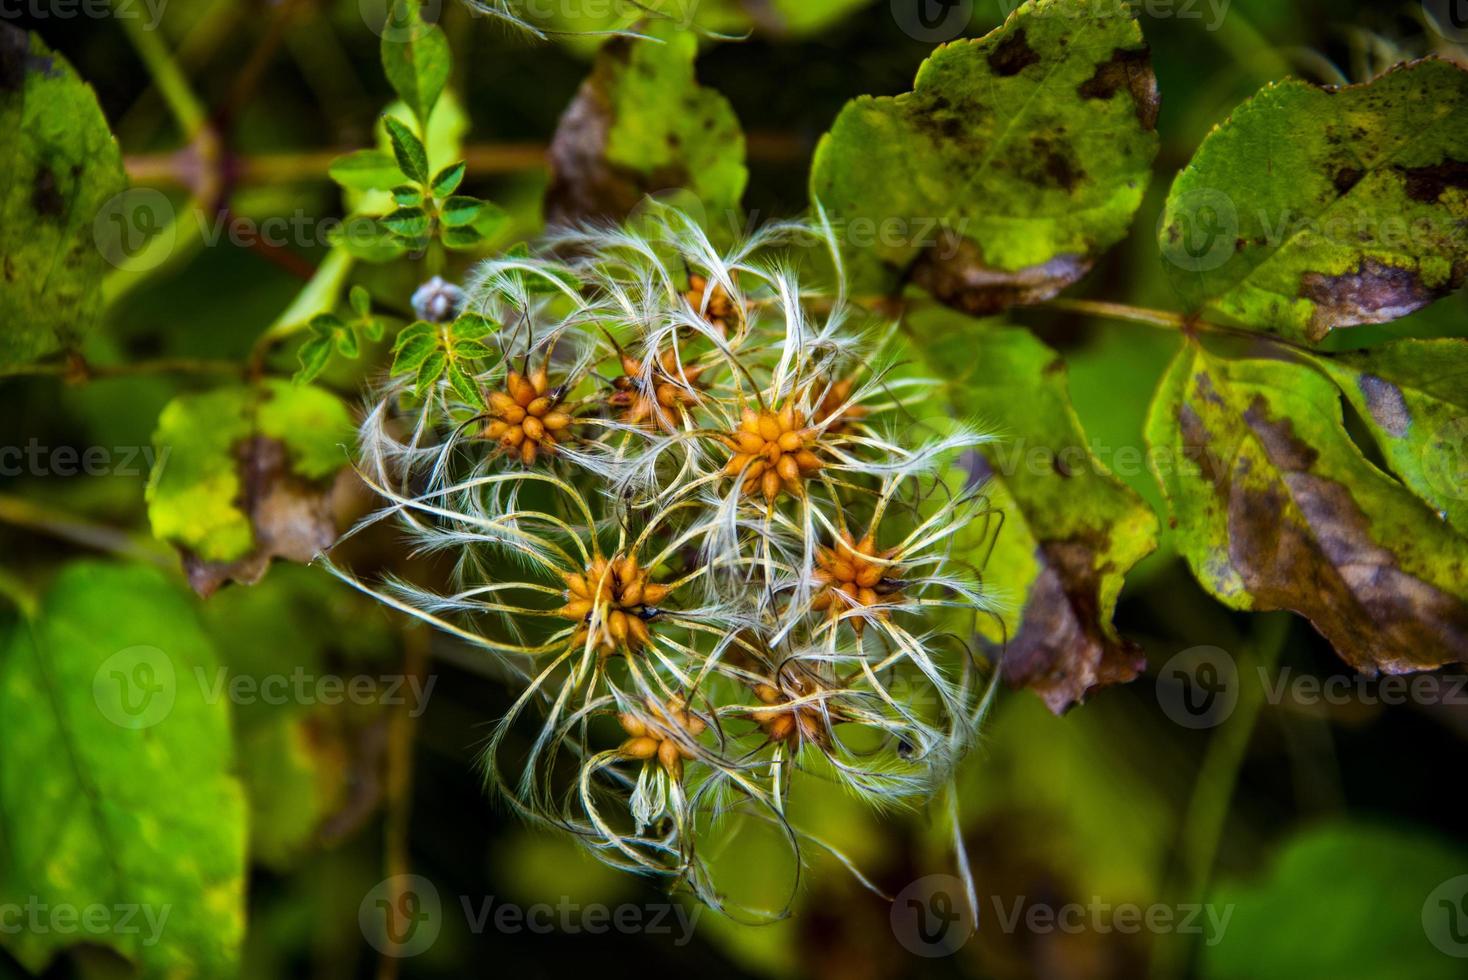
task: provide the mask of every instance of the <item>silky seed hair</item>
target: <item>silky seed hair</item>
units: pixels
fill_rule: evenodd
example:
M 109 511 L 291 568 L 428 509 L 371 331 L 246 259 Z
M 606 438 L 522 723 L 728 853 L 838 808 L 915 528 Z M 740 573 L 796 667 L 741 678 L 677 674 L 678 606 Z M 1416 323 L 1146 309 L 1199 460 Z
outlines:
M 450 634 L 514 680 L 515 701 L 486 737 L 481 760 L 489 789 L 529 822 L 569 834 L 609 865 L 664 879 L 727 913 L 751 920 L 783 916 L 789 906 L 737 907 L 718 886 L 717 842 L 748 823 L 774 830 L 788 844 L 797 880 L 810 846 L 851 862 L 788 815 L 788 798 L 832 783 L 877 808 L 925 807 L 951 783 L 994 693 L 994 672 L 969 642 L 995 606 L 977 568 L 997 523 L 970 464 L 987 433 L 929 408 L 941 386 L 905 364 L 898 330 L 847 304 L 835 236 L 825 224 L 770 224 L 721 249 L 682 212 L 653 206 L 634 227 L 582 226 L 553 231 L 539 246 L 483 263 L 465 285 L 467 310 L 492 320 L 500 359 L 474 376 L 488 408 L 468 403 L 445 381 L 418 396 L 412 376 L 388 378 L 364 412 L 358 472 L 385 503 L 353 530 L 391 521 L 414 554 L 447 558 L 448 587 L 360 576 L 327 560 L 334 573 L 392 607 Z

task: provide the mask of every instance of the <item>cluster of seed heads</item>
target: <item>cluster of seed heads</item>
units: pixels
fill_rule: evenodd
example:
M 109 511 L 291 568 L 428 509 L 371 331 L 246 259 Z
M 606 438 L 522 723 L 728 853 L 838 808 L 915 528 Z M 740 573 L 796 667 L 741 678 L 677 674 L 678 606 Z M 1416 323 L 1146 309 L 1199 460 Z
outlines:
M 839 784 L 876 806 L 924 805 L 943 789 L 971 743 L 992 691 L 993 670 L 970 650 L 979 617 L 993 611 L 976 566 L 994 529 L 984 495 L 965 467 L 985 435 L 943 413 L 939 388 L 900 351 L 899 330 L 846 303 L 838 251 L 820 227 L 776 225 L 722 249 L 682 214 L 654 210 L 641 229 L 587 227 L 553 233 L 538 250 L 487 262 L 466 285 L 465 310 L 493 321 L 500 360 L 479 365 L 480 403 L 449 383 L 418 393 L 411 378 L 391 378 L 371 404 L 361 431 L 361 475 L 388 503 L 364 523 L 393 519 L 440 579 L 365 579 L 333 566 L 348 581 L 481 651 L 488 666 L 514 677 L 514 701 L 487 738 L 482 761 L 489 786 L 527 819 L 571 834 L 612 865 L 671 879 L 713 906 L 732 911 L 710 844 L 747 826 L 774 830 L 796 856 L 814 839 L 788 813 L 790 795 Z M 825 269 L 830 288 L 810 287 L 804 268 Z

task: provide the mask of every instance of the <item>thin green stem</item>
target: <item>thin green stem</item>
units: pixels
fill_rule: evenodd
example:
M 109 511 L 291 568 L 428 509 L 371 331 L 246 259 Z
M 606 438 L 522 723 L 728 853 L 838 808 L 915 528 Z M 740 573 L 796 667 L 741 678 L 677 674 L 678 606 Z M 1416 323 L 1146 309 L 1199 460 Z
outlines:
M 92 365 L 76 354 L 64 362 L 49 362 L 8 367 L 0 370 L 0 378 L 15 377 L 60 377 L 71 383 L 79 383 L 128 377 L 173 374 L 230 374 L 244 376 L 244 365 L 234 361 L 181 358 L 162 359 L 115 365 Z
M 208 113 L 203 103 L 194 93 L 187 79 L 163 40 L 162 32 L 148 29 L 143 19 L 135 17 L 118 17 L 119 21 L 128 35 L 130 41 L 148 70 L 165 103 L 187 140 L 192 140 L 207 123 Z
M 0 523 L 51 536 L 74 544 L 130 559 L 146 561 L 171 570 L 177 565 L 169 551 L 154 540 L 106 525 L 98 524 L 29 500 L 9 495 L 0 495 Z
M 1259 717 L 1266 702 L 1264 676 L 1278 664 L 1293 622 L 1288 612 L 1257 616 L 1254 637 L 1237 659 L 1239 697 L 1233 713 L 1215 733 L 1206 750 L 1183 821 L 1178 848 L 1179 864 L 1171 877 L 1167 891 L 1176 902 L 1201 902 L 1207 899 L 1217 855 L 1239 777 Z M 1185 976 L 1191 948 L 1186 936 L 1157 937 L 1150 974 L 1154 980 Z

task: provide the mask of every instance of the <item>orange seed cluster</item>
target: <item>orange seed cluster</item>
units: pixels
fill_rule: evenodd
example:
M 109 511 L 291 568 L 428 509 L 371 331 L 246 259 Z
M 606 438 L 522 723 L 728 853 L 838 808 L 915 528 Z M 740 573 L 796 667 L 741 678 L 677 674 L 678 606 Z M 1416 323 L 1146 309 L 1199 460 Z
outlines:
M 849 531 L 842 531 L 837 547 L 817 549 L 814 579 L 821 587 L 812 599 L 811 608 L 816 611 L 828 611 L 833 619 L 851 608 L 876 606 L 900 597 L 900 584 L 893 576 L 895 569 L 888 561 L 896 553 L 896 549 L 878 553 L 872 534 L 868 534 L 858 542 Z M 855 617 L 850 622 L 859 637 L 865 624 L 864 618 Z M 888 610 L 882 609 L 876 614 L 885 619 Z
M 690 290 L 684 294 L 687 301 L 695 310 L 704 309 L 705 319 L 720 330 L 721 334 L 727 335 L 731 327 L 737 326 L 741 320 L 741 311 L 738 305 L 721 284 L 715 284 L 709 295 L 707 307 L 703 307 L 704 295 L 708 288 L 708 278 L 696 273 L 691 273 L 689 277 Z
M 583 643 L 595 625 L 596 633 L 592 643 L 607 656 L 621 649 L 634 653 L 651 640 L 651 633 L 646 621 L 670 591 L 668 587 L 650 582 L 646 571 L 640 570 L 635 556 L 610 559 L 602 557 L 595 558 L 584 573 L 564 573 L 568 603 L 557 612 L 561 617 L 586 623 L 573 642 Z M 592 624 L 593 610 L 600 607 L 599 622 Z
M 625 713 L 618 715 L 620 724 L 629 737 L 619 749 L 626 757 L 645 760 L 654 758 L 675 778 L 681 778 L 684 759 L 694 759 L 694 753 L 677 741 L 670 732 L 675 725 L 690 739 L 697 738 L 707 727 L 705 722 L 687 709 L 683 699 L 675 695 L 663 708 L 650 701 L 646 704 L 656 723 L 652 725 L 636 715 Z
M 548 393 L 549 382 L 546 367 L 542 366 L 528 378 L 514 371 L 508 372 L 505 390 L 489 393 L 490 412 L 493 419 L 484 431 L 485 438 L 496 439 L 507 452 L 518 453 L 524 465 L 533 465 L 539 452 L 554 453 L 559 433 L 563 433 L 573 421 L 569 414 L 558 409 L 559 397 Z
M 697 397 L 688 386 L 696 386 L 700 375 L 707 369 L 703 366 L 679 365 L 676 350 L 669 349 L 655 362 L 651 383 L 643 380 L 640 362 L 625 354 L 620 357 L 624 375 L 613 380 L 614 392 L 609 399 L 611 406 L 624 409 L 623 420 L 631 426 L 650 420 L 659 422 L 679 418 L 687 408 L 697 403 Z
M 750 715 L 772 741 L 814 742 L 821 745 L 830 745 L 830 740 L 827 719 L 820 704 L 812 702 L 791 706 L 792 699 L 773 684 L 762 683 L 755 686 L 754 693 L 761 702 L 773 707 L 753 710 Z M 805 682 L 793 681 L 797 698 L 809 693 Z
M 826 434 L 833 434 L 842 431 L 864 419 L 868 413 L 868 409 L 862 405 L 847 404 L 855 385 L 854 379 L 845 379 L 832 383 L 827 389 L 813 416 L 813 424 L 818 425 L 832 420 L 825 428 Z
M 817 432 L 806 426 L 804 419 L 788 406 L 778 412 L 745 410 L 738 430 L 723 439 L 734 452 L 725 469 L 725 475 L 738 477 L 742 474 L 742 490 L 748 495 L 760 490 L 772 503 L 783 489 L 798 497 L 804 494 L 804 480 L 823 467 L 823 463 L 811 450 L 817 439 Z

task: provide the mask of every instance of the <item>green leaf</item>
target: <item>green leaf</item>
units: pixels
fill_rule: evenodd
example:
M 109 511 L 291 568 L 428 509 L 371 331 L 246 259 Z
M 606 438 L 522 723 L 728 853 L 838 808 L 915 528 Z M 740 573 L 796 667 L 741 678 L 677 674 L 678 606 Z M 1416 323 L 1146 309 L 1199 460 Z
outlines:
M 335 535 L 330 515 L 317 511 L 314 528 L 306 515 L 313 502 L 302 498 L 306 488 L 295 484 L 324 484 L 346 465 L 344 446 L 353 442 L 352 420 L 341 400 L 320 388 L 270 381 L 259 387 L 233 386 L 177 397 L 163 409 L 153 440 L 159 459 L 147 487 L 148 512 L 154 535 L 183 549 L 194 584 L 211 581 L 209 563 L 249 562 L 249 573 L 259 577 L 274 556 L 307 561 Z
M 437 328 L 435 324 L 420 320 L 414 322 L 403 328 L 395 339 L 393 347 L 394 354 L 401 351 L 404 347 L 424 337 L 432 338 L 436 336 Z
M 333 313 L 319 313 L 308 322 L 308 328 L 314 333 L 320 336 L 330 337 L 345 327 L 343 321 Z
M 496 239 L 509 224 L 510 216 L 504 209 L 490 202 L 481 201 L 481 207 L 473 222 L 472 227 L 484 240 Z
M 49 50 L 37 35 L 29 35 L 6 22 L 0 24 L 0 131 L 5 134 L 0 150 L 4 187 L 0 194 L 0 255 L 4 256 L 4 275 L 0 282 L 0 366 L 23 363 L 77 344 L 94 326 L 102 310 L 101 281 L 109 262 L 122 267 L 171 224 L 172 208 L 157 191 L 123 192 L 126 185 L 120 152 L 90 86 L 81 81 L 65 58 Z
M 374 343 L 381 340 L 385 333 L 386 325 L 383 319 L 375 317 L 368 317 L 358 322 L 364 335 L 369 340 Z
M 362 318 L 370 318 L 372 302 L 370 292 L 362 285 L 352 285 L 349 294 L 349 306 Z
M 1204 980 L 1292 980 L 1304 977 L 1331 977 L 1340 980 L 1387 980 L 1401 976 L 1422 980 L 1453 980 L 1463 975 L 1462 942 L 1451 937 L 1467 883 L 1459 878 L 1468 868 L 1468 851 L 1425 828 L 1391 828 L 1359 824 L 1325 824 L 1291 837 L 1258 880 L 1230 882 L 1216 889 L 1207 907 L 1230 912 L 1228 927 L 1198 946 Z
M 210 674 L 217 664 L 214 648 L 199 626 L 192 604 L 155 569 L 88 562 L 66 566 L 48 589 L 33 620 L 13 629 L 0 657 L 0 738 L 6 761 L 0 768 L 0 813 L 5 814 L 5 846 L 0 848 L 0 907 L 105 908 L 108 914 L 103 929 L 0 929 L 0 940 L 28 970 L 40 974 L 60 950 L 79 942 L 106 945 L 136 965 L 140 976 L 235 976 L 245 921 L 246 824 L 243 791 L 234 777 L 228 701 L 208 698 L 196 676 Z
M 429 24 L 424 21 L 420 4 L 409 0 L 396 0 L 390 13 L 392 29 L 382 31 L 381 60 L 387 78 L 399 96 L 412 110 L 425 130 L 432 110 L 446 86 L 450 73 L 452 58 L 447 38 L 437 24 Z
M 453 196 L 444 201 L 440 207 L 440 213 L 443 224 L 449 227 L 471 226 L 486 203 L 475 198 L 463 196 Z
M 471 250 L 482 244 L 484 238 L 474 227 L 447 227 L 442 230 L 441 239 L 446 247 L 457 250 Z
M 415 381 L 415 394 L 421 398 L 443 375 L 448 364 L 447 354 L 441 348 L 435 348 L 421 361 Z
M 361 191 L 381 190 L 393 187 L 400 183 L 405 175 L 392 156 L 379 150 L 364 149 L 338 157 L 329 165 L 328 174 L 338 184 L 349 189 Z
M 466 163 L 461 161 L 443 169 L 432 179 L 432 191 L 435 197 L 445 198 L 454 193 L 461 183 L 466 171 Z
M 1125 0 L 1030 0 L 1012 14 L 1003 26 L 981 39 L 957 41 L 938 48 L 919 70 L 913 92 L 893 97 L 860 97 L 847 104 L 816 150 L 811 176 L 810 196 L 827 210 L 851 259 L 852 275 L 863 287 L 891 290 L 907 277 L 947 304 L 974 315 L 988 315 L 1013 305 L 1044 301 L 1086 274 L 1098 256 L 1125 237 L 1148 185 L 1159 141 L 1155 129 L 1159 100 L 1148 51 L 1132 8 Z
M 457 357 L 447 363 L 446 376 L 452 388 L 458 397 L 470 405 L 481 410 L 487 407 L 483 393 L 470 372 Z
M 1308 618 L 1348 664 L 1365 673 L 1405 673 L 1468 659 L 1468 543 L 1403 486 L 1373 467 L 1349 438 L 1343 422 L 1340 396 L 1330 381 L 1309 367 L 1283 361 L 1217 359 L 1190 341 L 1161 383 L 1148 423 L 1151 462 L 1172 508 L 1179 547 L 1203 587 L 1233 609 L 1258 611 L 1288 609 Z
M 438 330 L 434 325 L 420 322 L 416 323 L 399 334 L 394 346 L 395 358 L 392 369 L 394 376 L 417 372 L 434 352 L 442 352 L 442 340 Z
M 1159 237 L 1168 274 L 1188 308 L 1293 339 L 1318 342 L 1334 329 L 1395 320 L 1462 286 L 1468 269 L 1468 72 L 1446 61 L 1430 60 L 1401 66 L 1368 83 L 1332 90 L 1293 79 L 1266 87 L 1211 134 L 1172 187 Z
M 347 328 L 338 332 L 335 337 L 336 348 L 341 355 L 349 359 L 356 359 L 360 353 L 360 344 L 353 329 Z
M 1435 509 L 1461 533 L 1468 533 L 1468 341 L 1461 339 L 1403 340 L 1365 352 L 1313 358 L 1314 362 L 1332 378 L 1364 420 L 1388 464 L 1410 489 Z
M 365 261 L 378 263 L 391 261 L 404 255 L 407 249 L 403 242 L 384 226 L 380 218 L 366 215 L 355 215 L 348 218 L 339 228 L 333 229 L 329 236 L 329 240 L 333 246 L 339 246 L 352 257 Z
M 403 185 L 392 188 L 392 195 L 395 203 L 401 206 L 408 207 L 421 205 L 424 200 L 424 194 L 421 188 L 413 185 Z
M 426 151 L 421 141 L 406 125 L 389 115 L 383 118 L 396 161 L 407 178 L 420 184 L 425 184 L 428 179 L 428 164 Z
M 457 341 L 477 341 L 493 335 L 501 326 L 487 317 L 477 313 L 468 312 L 463 314 L 454 321 L 450 328 L 451 335 Z
M 430 219 L 421 207 L 409 207 L 398 209 L 382 218 L 382 224 L 395 234 L 407 239 L 415 239 L 427 233 L 430 227 Z
M 550 150 L 552 181 L 546 196 L 547 218 L 555 223 L 595 217 L 623 218 L 648 194 L 682 186 L 692 190 L 709 214 L 737 209 L 747 181 L 744 137 L 733 109 L 724 96 L 698 85 L 693 68 L 698 46 L 697 35 L 663 19 L 648 22 L 646 31 L 661 40 L 612 39 L 599 53 L 592 73 L 562 118 Z
M 333 347 L 331 338 L 318 336 L 311 338 L 301 345 L 298 351 L 298 359 L 301 367 L 293 379 L 298 383 L 310 382 L 320 375 L 329 362 Z
M 950 314 L 914 320 L 928 368 L 948 378 L 947 396 L 960 415 L 979 419 L 996 430 L 997 440 L 985 448 L 982 469 L 994 504 L 1005 516 L 998 538 L 979 547 L 994 547 L 984 568 L 985 584 L 1011 599 L 1000 629 L 989 633 L 991 642 L 1010 641 L 1004 655 L 1005 678 L 1012 684 L 1032 688 L 1059 714 L 1100 686 L 1132 680 L 1146 665 L 1139 646 L 1120 637 L 1111 621 L 1127 572 L 1155 548 L 1157 521 L 1150 508 L 1094 457 L 1068 394 L 1064 361 L 1024 329 L 982 326 Z

